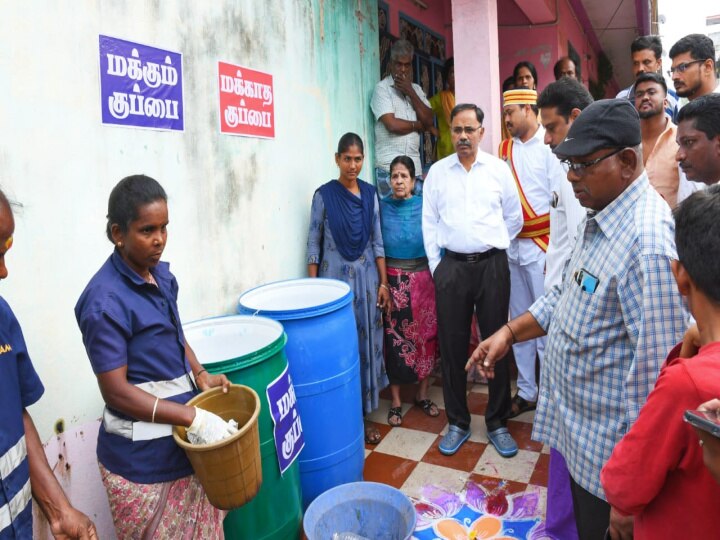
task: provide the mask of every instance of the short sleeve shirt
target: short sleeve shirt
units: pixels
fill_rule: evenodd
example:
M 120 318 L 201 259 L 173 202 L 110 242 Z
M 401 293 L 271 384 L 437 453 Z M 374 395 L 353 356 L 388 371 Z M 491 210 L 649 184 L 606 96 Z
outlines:
M 11 521 L 8 525 L 0 519 L 0 539 L 25 538 L 32 538 L 32 519 L 29 470 L 26 448 L 23 418 L 23 410 L 38 401 L 44 392 L 44 388 L 31 362 L 20 326 L 13 312 L 5 300 L 0 297 L 0 427 L 0 507 L 0 517 L 8 509 Z M 22 504 L 7 504 L 14 499 Z
M 75 307 L 76 318 L 83 336 L 83 341 L 94 372 L 98 374 L 126 366 L 128 383 L 136 385 L 149 382 L 170 381 L 188 374 L 191 370 L 185 354 L 185 343 L 177 306 L 178 285 L 167 263 L 161 262 L 151 272 L 158 286 L 148 284 L 126 264 L 116 250 L 90 281 Z M 176 444 L 171 436 L 151 440 L 135 441 L 108 432 L 101 426 L 98 441 L 98 460 L 110 471 L 136 483 L 153 483 L 173 480 L 193 473 L 192 469 L 184 453 Z M 185 404 L 196 393 L 192 391 L 163 398 Z M 117 416 L 130 420 L 136 420 L 118 411 L 110 409 Z
M 417 115 L 409 98 L 394 88 L 392 76 L 387 76 L 376 85 L 371 102 L 371 108 L 376 119 L 375 130 L 375 166 L 384 170 L 389 170 L 390 164 L 394 158 L 400 155 L 406 155 L 412 159 L 415 166 L 416 174 L 421 174 L 422 166 L 419 149 L 420 137 L 419 133 L 415 132 L 403 135 L 397 135 L 390 132 L 380 120 L 380 117 L 386 114 L 393 114 L 396 118 L 409 121 L 418 121 Z M 413 82 L 412 87 L 422 102 L 429 107 L 431 107 L 421 87 Z

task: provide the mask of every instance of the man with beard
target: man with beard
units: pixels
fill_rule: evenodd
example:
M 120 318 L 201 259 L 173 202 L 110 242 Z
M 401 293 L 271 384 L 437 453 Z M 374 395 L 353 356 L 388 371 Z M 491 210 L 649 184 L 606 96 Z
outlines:
M 715 51 L 713 41 L 707 36 L 700 34 L 690 34 L 677 41 L 670 50 L 669 55 L 672 61 L 672 65 L 668 73 L 671 76 L 677 95 L 690 101 L 711 93 L 720 93 L 720 89 L 715 72 Z
M 639 113 L 642 139 L 642 152 L 645 167 L 650 183 L 660 194 L 673 209 L 676 205 L 679 179 L 678 167 L 675 158 L 678 148 L 676 140 L 676 125 L 664 114 L 664 110 L 667 105 L 667 86 L 663 77 L 657 73 L 643 73 L 637 79 L 635 85 L 635 106 Z
M 635 91 L 638 77 L 646 73 L 659 73 L 662 77 L 662 43 L 659 36 L 651 35 L 637 37 L 631 44 L 631 57 L 633 69 L 633 73 L 636 78 L 636 82 L 629 87 L 622 90 L 617 94 L 616 98 L 621 99 L 628 99 L 634 103 L 635 99 Z M 674 118 L 678 109 L 677 96 L 673 91 L 669 91 L 666 96 L 667 102 L 665 106 L 665 111 L 670 118 Z
M 426 179 L 423 197 L 422 224 L 424 244 L 435 286 L 444 401 L 449 424 L 448 431 L 439 444 L 439 451 L 446 455 L 453 455 L 470 436 L 471 418 L 467 403 L 465 365 L 470 337 L 472 313 L 475 308 L 481 336 L 490 336 L 507 322 L 510 292 L 510 278 L 506 251 L 523 226 L 523 219 L 517 190 L 509 169 L 501 160 L 478 149 L 483 133 L 483 111 L 474 104 L 458 104 L 450 113 L 452 141 L 456 152 L 432 165 Z M 511 407 L 510 372 L 507 358 L 504 354 L 497 365 L 497 377 L 489 383 L 489 397 L 485 415 L 488 437 L 501 456 L 510 458 L 519 451 L 506 426 Z
M 688 179 L 710 185 L 720 182 L 720 94 L 712 93 L 693 100 L 681 109 L 678 118 L 677 136 L 678 150 L 676 156 L 681 168 Z
M 515 181 L 523 210 L 524 225 L 517 238 L 512 241 L 508 250 L 511 282 L 510 297 L 510 316 L 515 317 L 526 311 L 534 301 L 543 294 L 545 275 L 545 256 L 550 239 L 550 208 L 553 177 L 563 178 L 564 174 L 559 163 L 548 146 L 544 144 L 544 130 L 540 127 L 537 117 L 537 91 L 529 89 L 514 89 L 503 93 L 503 112 L 505 124 L 512 138 L 502 141 L 499 148 L 499 157 L 507 163 Z M 517 393 L 512 399 L 512 406 L 509 418 L 513 418 L 527 411 L 535 410 L 538 390 L 536 379 L 536 358 L 542 363 L 545 344 L 544 337 L 513 345 L 513 351 L 518 370 Z

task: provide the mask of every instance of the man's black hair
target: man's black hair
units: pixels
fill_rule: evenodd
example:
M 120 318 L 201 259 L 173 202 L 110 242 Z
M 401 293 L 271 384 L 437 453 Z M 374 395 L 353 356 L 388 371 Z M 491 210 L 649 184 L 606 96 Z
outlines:
M 713 139 L 720 134 L 720 94 L 712 93 L 697 98 L 689 102 L 679 110 L 677 117 L 677 123 L 688 120 L 694 120 L 694 128 L 704 133 L 708 139 Z
M 704 190 L 698 191 L 679 204 L 674 211 L 675 223 L 675 238 L 678 255 L 678 259 L 700 291 L 714 303 L 720 305 L 720 237 L 720 185 L 713 185 Z
M 582 110 L 593 102 L 593 98 L 586 88 L 579 81 L 570 78 L 564 77 L 548 85 L 539 95 L 537 105 L 539 108 L 550 107 L 555 107 L 558 114 L 564 117 L 567 122 L 572 110 L 576 108 Z

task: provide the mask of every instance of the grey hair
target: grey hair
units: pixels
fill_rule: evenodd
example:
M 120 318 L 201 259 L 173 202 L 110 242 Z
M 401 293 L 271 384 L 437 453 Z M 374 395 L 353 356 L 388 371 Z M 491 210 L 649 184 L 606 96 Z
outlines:
M 404 57 L 408 57 L 412 58 L 414 54 L 414 49 L 413 45 L 409 41 L 404 39 L 400 39 L 395 42 L 392 46 L 390 52 L 390 60 L 393 62 L 397 61 L 398 58 Z

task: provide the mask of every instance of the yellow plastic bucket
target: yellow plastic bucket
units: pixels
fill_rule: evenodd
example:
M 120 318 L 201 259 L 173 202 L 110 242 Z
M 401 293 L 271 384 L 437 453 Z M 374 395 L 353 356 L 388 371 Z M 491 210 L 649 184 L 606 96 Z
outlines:
M 226 439 L 207 445 L 194 445 L 187 442 L 186 428 L 182 426 L 174 426 L 173 435 L 176 442 L 185 452 L 212 505 L 220 509 L 228 510 L 240 507 L 255 497 L 262 483 L 262 466 L 260 454 L 258 419 L 261 407 L 260 400 L 256 392 L 248 386 L 231 384 L 227 395 L 218 387 L 202 393 L 192 398 L 186 405 L 201 408 L 216 414 L 227 421 L 233 419 L 238 422 L 239 432 Z

